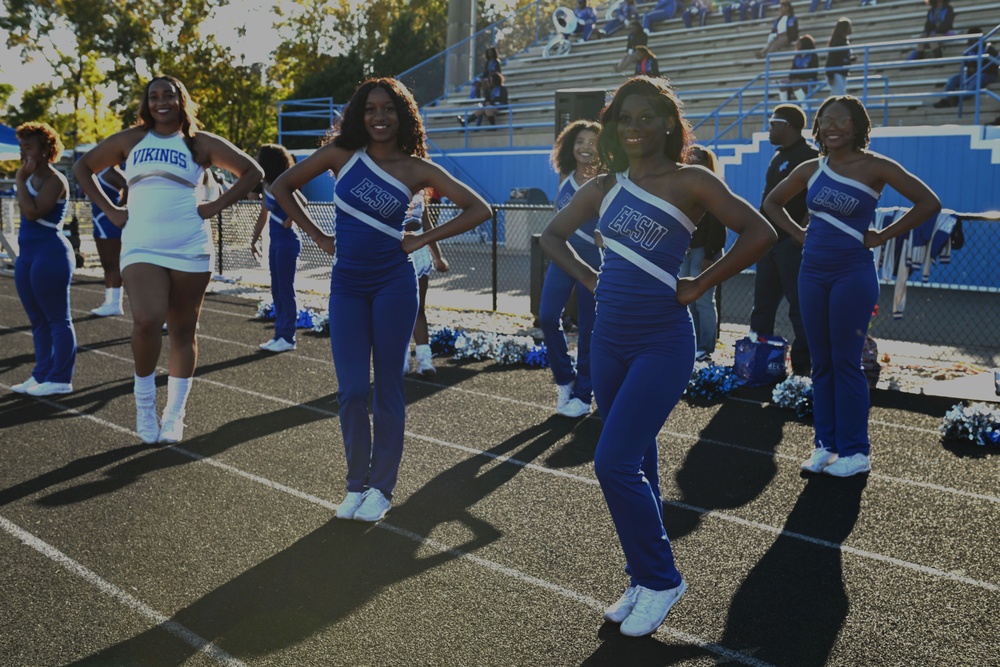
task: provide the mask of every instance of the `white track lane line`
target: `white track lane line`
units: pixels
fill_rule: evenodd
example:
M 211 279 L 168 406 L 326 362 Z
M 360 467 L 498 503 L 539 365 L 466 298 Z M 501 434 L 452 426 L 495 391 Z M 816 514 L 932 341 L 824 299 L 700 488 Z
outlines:
M 247 667 L 244 663 L 184 626 L 146 604 L 119 587 L 107 581 L 91 570 L 44 541 L 18 526 L 0 515 L 0 528 L 21 542 L 126 606 L 172 635 L 218 663 L 227 667 Z

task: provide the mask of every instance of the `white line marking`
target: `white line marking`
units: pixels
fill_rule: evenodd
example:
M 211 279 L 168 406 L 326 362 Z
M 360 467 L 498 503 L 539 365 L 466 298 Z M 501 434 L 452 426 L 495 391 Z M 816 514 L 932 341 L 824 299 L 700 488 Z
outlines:
M 220 664 L 229 667 L 246 667 L 245 664 L 209 641 L 146 604 L 47 543 L 0 515 L 0 527 L 9 534 L 106 594 L 119 601 L 159 627 Z

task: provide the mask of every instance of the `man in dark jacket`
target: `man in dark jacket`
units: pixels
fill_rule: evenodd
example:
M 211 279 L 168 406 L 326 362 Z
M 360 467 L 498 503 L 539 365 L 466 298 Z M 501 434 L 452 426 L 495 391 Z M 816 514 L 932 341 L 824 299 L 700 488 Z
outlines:
M 798 292 L 798 278 L 801 261 L 802 246 L 775 224 L 779 241 L 757 262 L 756 269 L 753 309 L 750 320 L 750 330 L 765 336 L 773 335 L 776 315 L 782 297 L 788 301 L 788 313 L 795 335 L 791 349 L 792 372 L 797 375 L 809 375 L 811 371 L 810 356 L 799 309 Z M 816 158 L 820 153 L 804 139 L 802 133 L 806 120 L 804 112 L 797 105 L 783 104 L 775 108 L 769 123 L 769 141 L 778 148 L 768 167 L 762 200 L 801 163 Z M 802 191 L 784 206 L 791 218 L 801 225 L 807 224 L 806 192 Z

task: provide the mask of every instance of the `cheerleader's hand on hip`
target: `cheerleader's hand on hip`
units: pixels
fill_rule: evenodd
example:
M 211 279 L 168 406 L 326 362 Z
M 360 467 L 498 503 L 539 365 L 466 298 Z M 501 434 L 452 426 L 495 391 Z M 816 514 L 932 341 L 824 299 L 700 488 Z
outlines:
M 336 242 L 333 236 L 324 235 L 315 240 L 317 246 L 326 253 L 332 256 L 336 255 Z
M 878 247 L 884 244 L 884 241 L 879 231 L 874 229 L 869 229 L 865 231 L 864 238 L 864 246 L 869 249 Z
M 421 235 L 411 234 L 405 234 L 401 241 L 401 248 L 404 253 L 411 254 L 422 247 L 424 244 Z
M 127 222 L 128 216 L 128 212 L 127 208 L 119 207 L 114 207 L 111 212 L 106 213 L 108 219 L 118 228 L 123 228 Z
M 697 279 L 686 277 L 678 279 L 676 293 L 678 303 L 685 306 L 689 305 L 701 297 L 704 292 L 699 286 Z
M 222 208 L 217 204 L 217 200 L 213 200 L 213 201 L 200 204 L 197 208 L 198 215 L 204 220 L 212 219 L 221 212 Z

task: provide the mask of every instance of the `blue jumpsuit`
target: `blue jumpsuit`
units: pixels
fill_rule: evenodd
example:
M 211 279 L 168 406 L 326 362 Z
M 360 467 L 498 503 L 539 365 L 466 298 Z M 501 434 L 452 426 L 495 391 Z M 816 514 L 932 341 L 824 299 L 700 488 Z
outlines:
M 75 259 L 72 247 L 62 232 L 68 201 L 62 198 L 46 215 L 36 221 L 28 220 L 22 214 L 18 237 L 20 253 L 15 264 L 15 283 L 18 294 L 31 323 L 36 363 L 31 375 L 37 382 L 72 383 L 77 347 L 75 331 L 70 312 L 70 286 L 75 266 Z M 29 178 L 25 184 L 31 197 L 37 196 Z
M 374 487 L 391 499 L 402 457 L 405 413 L 403 368 L 418 309 L 417 279 L 410 257 L 401 250 L 402 229 L 412 195 L 405 185 L 376 165 L 364 150 L 358 150 L 339 172 L 335 188 L 335 218 L 336 255 L 333 262 L 329 307 L 332 352 L 339 386 L 339 412 L 347 459 L 347 492 L 361 492 Z M 372 423 L 368 411 L 370 360 L 375 372 Z
M 657 435 L 686 388 L 694 366 L 695 336 L 689 309 L 676 301 L 676 276 L 695 227 L 681 210 L 635 185 L 621 174 L 618 181 L 604 199 L 598 228 L 605 241 L 604 259 L 596 292 L 597 313 L 593 339 L 593 374 L 596 399 L 604 424 L 595 455 L 595 470 L 622 545 L 632 583 L 657 591 L 671 589 L 682 583 L 663 522 L 657 463 Z
M 814 400 L 815 444 L 845 457 L 860 453 L 868 455 L 870 450 L 867 425 L 870 402 L 868 384 L 861 365 L 862 352 L 873 310 L 879 295 L 879 285 L 872 251 L 864 247 L 863 234 L 870 226 L 880 194 L 862 183 L 839 175 L 830 170 L 824 157 L 809 183 L 807 194 L 810 222 L 804 246 L 799 279 L 800 308 L 811 355 Z
M 107 217 L 97 204 L 91 202 L 93 226 L 93 234 L 96 239 L 120 239 L 122 234 L 122 229 L 113 224 Z M 107 169 L 102 171 L 97 175 L 98 183 L 113 205 L 117 206 L 120 202 L 121 196 L 121 191 L 108 183 L 104 180 L 103 176 Z
M 269 268 L 271 276 L 271 291 L 275 313 L 275 339 L 282 339 L 290 343 L 295 343 L 296 322 L 298 313 L 294 283 L 297 261 L 301 251 L 301 241 L 294 226 L 285 228 L 284 224 L 288 217 L 268 189 L 264 189 L 264 205 L 269 213 Z
M 541 297 L 539 318 L 547 348 L 549 362 L 557 385 L 566 385 L 575 382 L 570 398 L 577 398 L 590 406 L 593 390 L 590 362 L 591 341 L 595 315 L 595 300 L 590 290 L 556 265 L 550 261 L 543 285 Z M 596 270 L 601 266 L 601 253 L 593 241 L 598 219 L 596 217 L 583 224 L 568 241 L 583 261 Z M 578 337 L 577 360 L 575 371 L 568 351 L 566 338 L 562 325 L 562 314 L 575 286 L 578 305 Z M 556 210 L 560 210 L 568 204 L 579 187 L 571 174 L 560 184 L 556 201 Z

